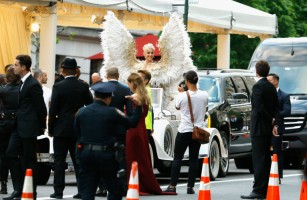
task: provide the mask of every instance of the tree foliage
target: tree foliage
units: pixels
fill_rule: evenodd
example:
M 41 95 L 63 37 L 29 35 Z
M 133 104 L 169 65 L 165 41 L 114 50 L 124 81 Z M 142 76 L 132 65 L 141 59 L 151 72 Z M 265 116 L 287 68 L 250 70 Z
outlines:
M 274 0 L 270 1 L 264 0 L 237 0 L 237 2 L 241 3 L 272 14 L 276 14 L 278 18 L 278 25 L 279 33 L 276 37 L 300 37 L 307 36 L 307 4 L 306 0 L 280 0 L 278 1 Z M 216 68 L 217 64 L 217 34 L 195 33 L 190 33 L 193 54 L 192 57 L 194 61 L 194 65 L 200 68 Z M 247 68 L 249 62 L 253 52 L 256 47 L 260 42 L 260 38 L 249 38 L 244 35 L 231 35 L 230 68 L 240 68 L 244 69 Z

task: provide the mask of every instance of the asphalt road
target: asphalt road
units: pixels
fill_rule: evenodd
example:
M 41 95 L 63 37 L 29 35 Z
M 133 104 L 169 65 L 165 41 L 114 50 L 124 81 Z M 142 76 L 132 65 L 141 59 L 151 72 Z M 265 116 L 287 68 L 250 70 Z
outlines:
M 223 178 L 219 178 L 214 181 L 210 183 L 211 189 L 211 200 L 239 200 L 241 194 L 247 194 L 251 191 L 253 180 L 253 175 L 249 174 L 248 170 L 242 170 L 236 169 L 233 161 L 231 161 L 228 176 Z M 284 177 L 280 186 L 280 200 L 292 200 L 299 199 L 300 195 L 300 191 L 302 179 L 302 170 L 286 169 L 284 172 Z M 181 177 L 179 182 L 177 186 L 177 191 L 178 195 L 174 196 L 141 196 L 140 199 L 153 200 L 177 200 L 198 199 L 199 178 L 197 181 L 195 188 L 196 194 L 192 195 L 186 195 L 187 171 L 187 167 L 183 167 Z M 64 191 L 64 199 L 73 199 L 72 196 L 77 193 L 76 184 L 75 178 L 73 172 L 67 172 L 66 179 L 66 187 Z M 42 186 L 38 186 L 38 199 L 42 200 L 49 199 L 49 195 L 53 192 L 52 181 L 53 183 L 53 176 L 51 176 L 49 180 L 47 185 Z M 157 174 L 157 177 L 162 189 L 165 189 L 169 182 L 170 178 Z M 11 180 L 9 180 L 9 192 L 12 192 Z M 98 197 L 95 199 L 107 199 L 102 197 Z M 6 195 L 0 195 L 0 199 L 1 198 Z

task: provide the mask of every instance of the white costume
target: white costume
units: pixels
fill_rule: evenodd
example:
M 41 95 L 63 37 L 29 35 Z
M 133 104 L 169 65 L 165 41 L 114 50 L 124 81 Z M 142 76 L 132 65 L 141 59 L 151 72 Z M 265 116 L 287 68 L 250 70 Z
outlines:
M 190 39 L 186 31 L 182 20 L 178 14 L 174 13 L 170 17 L 169 22 L 164 27 L 158 42 L 158 46 L 161 53 L 161 59 L 159 62 L 151 63 L 149 70 L 152 76 L 151 81 L 152 87 L 162 87 L 164 90 L 163 108 L 173 112 L 175 111 L 175 98 L 178 93 L 177 88 L 178 84 L 183 80 L 183 73 L 189 70 L 196 70 L 191 58 Z M 101 71 L 103 75 L 106 68 L 113 67 L 118 67 L 120 71 L 120 76 L 119 81 L 126 82 L 128 76 L 133 72 L 135 72 L 140 69 L 144 69 L 144 62 L 136 59 L 136 45 L 133 37 L 126 28 L 115 16 L 113 12 L 109 11 L 105 17 L 104 16 L 105 21 L 103 25 L 104 30 L 101 34 L 102 45 L 104 56 L 104 64 Z

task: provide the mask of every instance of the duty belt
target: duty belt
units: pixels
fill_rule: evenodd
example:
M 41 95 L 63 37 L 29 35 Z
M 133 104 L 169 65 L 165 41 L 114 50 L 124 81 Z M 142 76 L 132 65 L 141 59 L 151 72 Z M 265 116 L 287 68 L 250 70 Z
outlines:
M 1 112 L 0 115 L 0 120 L 4 120 L 9 119 L 7 120 L 14 119 L 16 118 L 16 113 L 14 112 Z
M 104 145 L 98 145 L 86 144 L 84 145 L 83 145 L 82 149 L 84 150 L 99 151 L 112 151 L 114 150 L 113 147 L 108 146 Z

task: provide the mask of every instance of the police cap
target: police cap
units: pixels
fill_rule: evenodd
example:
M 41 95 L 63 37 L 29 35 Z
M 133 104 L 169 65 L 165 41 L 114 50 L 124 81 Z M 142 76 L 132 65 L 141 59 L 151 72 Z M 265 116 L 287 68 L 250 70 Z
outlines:
M 112 96 L 112 92 L 116 91 L 115 90 L 115 88 L 114 84 L 113 84 L 109 82 L 99 82 L 95 84 L 90 88 L 95 92 L 95 94 L 99 93 L 97 94 L 103 94 L 105 96 Z

